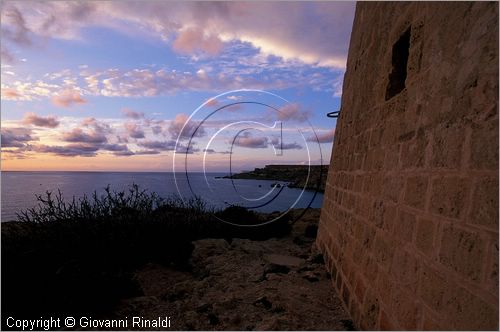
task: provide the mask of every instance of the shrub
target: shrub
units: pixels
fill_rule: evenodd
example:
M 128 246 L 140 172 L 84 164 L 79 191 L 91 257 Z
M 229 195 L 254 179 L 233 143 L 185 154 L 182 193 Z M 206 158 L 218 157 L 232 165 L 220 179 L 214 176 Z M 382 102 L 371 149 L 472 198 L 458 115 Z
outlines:
M 259 227 L 237 227 L 221 222 L 221 217 L 248 225 L 266 221 L 266 217 L 239 207 L 232 207 L 221 212 L 209 207 L 199 198 L 184 200 L 174 196 L 164 199 L 133 184 L 127 191 L 114 192 L 108 186 L 101 197 L 95 192 L 78 200 L 74 198 L 68 203 L 59 190 L 55 195 L 49 192 L 42 196 L 38 196 L 38 205 L 19 213 L 18 218 L 21 222 L 2 223 L 2 317 L 35 318 L 42 316 L 73 316 L 106 313 L 122 298 L 142 293 L 133 277 L 134 271 L 145 263 L 154 262 L 178 268 L 187 268 L 193 248 L 192 240 L 209 237 L 228 238 L 236 237 L 262 239 L 286 234 L 290 228 L 286 219 Z
M 41 315 L 69 315 L 88 314 L 90 310 L 96 313 L 107 310 L 120 298 L 140 292 L 133 278 L 133 271 L 146 262 L 158 262 L 166 265 L 185 266 L 193 249 L 192 241 L 198 234 L 196 223 L 207 216 L 204 203 L 198 198 L 186 201 L 174 198 L 163 200 L 155 194 L 142 190 L 136 185 L 132 185 L 128 191 L 115 192 L 106 187 L 104 195 L 98 196 L 95 191 L 92 196 L 66 202 L 60 192 L 54 195 L 48 191 L 45 196 L 37 196 L 39 205 L 18 214 L 19 223 L 3 223 L 2 228 L 2 296 L 4 316 L 10 314 L 16 317 L 33 317 Z

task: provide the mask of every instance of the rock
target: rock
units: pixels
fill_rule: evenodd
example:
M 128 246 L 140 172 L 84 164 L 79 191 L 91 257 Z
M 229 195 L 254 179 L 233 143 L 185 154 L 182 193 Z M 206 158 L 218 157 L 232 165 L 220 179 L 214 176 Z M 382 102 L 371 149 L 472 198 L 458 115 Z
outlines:
M 313 240 L 309 238 L 301 236 L 297 236 L 293 239 L 293 243 L 294 243 L 300 246 L 305 245 L 303 244 L 311 243 Z
M 297 244 L 292 242 L 296 235 L 306 239 L 303 234 L 308 223 L 298 222 L 293 224 L 294 233 L 282 238 L 273 238 L 263 241 L 254 241 L 247 239 L 234 238 L 231 245 L 221 239 L 208 239 L 194 242 L 195 248 L 190 270 L 180 272 L 164 266 L 155 264 L 143 268 L 137 272 L 139 283 L 147 295 L 156 295 L 159 301 L 140 300 L 144 305 L 127 306 L 126 303 L 137 302 L 127 298 L 116 313 L 119 317 L 141 316 L 149 318 L 156 318 L 167 312 L 172 317 L 182 317 L 176 320 L 172 319 L 172 330 L 231 330 L 238 331 L 247 329 L 270 330 L 345 330 L 340 320 L 349 320 L 349 316 L 344 310 L 329 280 L 325 279 L 325 265 L 312 262 L 320 261 L 317 251 L 311 252 L 312 243 Z
M 353 331 L 357 330 L 355 328 L 352 320 L 348 319 L 349 320 L 342 320 L 340 321 L 343 325 L 347 331 Z
M 195 248 L 192 255 L 194 259 L 207 257 L 224 254 L 229 248 L 229 243 L 224 239 L 204 239 L 198 240 L 193 242 Z
M 309 224 L 311 225 L 307 225 L 305 230 L 304 235 L 309 238 L 316 238 L 317 234 L 318 227 L 317 224 Z
M 220 322 L 219 318 L 218 317 L 218 316 L 213 313 L 209 313 L 211 314 L 208 314 L 208 317 L 210 325 L 218 325 Z
M 172 291 L 162 295 L 160 299 L 168 301 L 170 302 L 174 302 L 182 299 L 186 296 L 187 292 L 187 291 L 183 286 L 182 284 L 173 287 Z
M 203 313 L 207 312 L 211 310 L 213 306 L 211 303 L 206 303 L 202 304 L 196 308 L 196 312 L 199 313 Z
M 261 306 L 268 310 L 272 308 L 272 303 L 268 300 L 266 296 L 262 296 L 252 303 L 256 306 Z
M 315 273 L 311 271 L 308 271 L 304 273 L 303 278 L 311 282 L 317 282 L 319 281 L 319 277 Z
M 269 254 L 264 257 L 268 262 L 273 264 L 290 267 L 297 267 L 304 263 L 304 260 L 300 258 L 292 256 L 275 254 Z
M 267 319 L 263 321 L 257 326 L 256 330 L 263 331 L 275 331 L 284 330 L 282 327 L 281 321 L 279 318 L 275 317 L 271 317 L 270 319 Z
M 320 253 L 316 253 L 318 254 L 311 254 L 307 261 L 314 264 L 324 264 L 324 259 L 322 254 Z
M 270 263 L 271 264 L 267 264 L 264 269 L 264 276 L 271 273 L 278 273 L 287 274 L 290 270 L 291 269 L 287 266 Z

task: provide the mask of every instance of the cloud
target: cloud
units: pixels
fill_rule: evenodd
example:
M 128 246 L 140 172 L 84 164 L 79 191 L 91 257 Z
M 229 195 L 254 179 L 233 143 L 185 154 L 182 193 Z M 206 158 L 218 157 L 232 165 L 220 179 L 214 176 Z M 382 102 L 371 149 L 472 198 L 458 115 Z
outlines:
M 32 113 L 26 113 L 22 121 L 25 124 L 30 125 L 34 125 L 40 127 L 54 128 L 58 126 L 60 123 L 54 116 L 50 116 L 44 117 L 38 116 L 34 113 L 30 112 Z
M 129 137 L 139 139 L 145 137 L 145 134 L 142 128 L 139 127 L 136 123 L 128 122 L 124 124 L 125 129 Z
M 141 150 L 133 152 L 137 155 L 151 155 L 160 154 L 161 152 L 162 151 L 154 150 Z
M 222 49 L 223 45 L 222 41 L 218 37 L 214 35 L 208 35 L 200 28 L 192 28 L 181 31 L 173 42 L 172 46 L 174 50 L 180 53 L 187 54 L 193 54 L 199 52 L 203 52 L 213 56 L 219 54 Z
M 82 126 L 87 128 L 91 128 L 96 132 L 102 134 L 107 134 L 112 133 L 112 130 L 109 125 L 103 122 L 99 121 L 92 117 L 88 117 L 90 118 L 85 118 L 81 123 Z
M 99 121 L 94 118 L 86 118 L 80 122 L 80 127 L 74 128 L 70 131 L 62 134 L 62 140 L 68 142 L 79 143 L 98 144 L 107 143 L 108 141 L 107 135 L 113 132 L 109 125 L 105 123 Z
M 2 99 L 9 100 L 17 100 L 22 98 L 22 95 L 18 93 L 15 89 L 11 88 L 5 88 L 7 89 L 2 88 L 1 93 Z
M 25 148 L 17 148 L 19 149 L 12 150 L 2 149 L 2 160 L 6 160 L 14 158 L 17 159 L 25 159 L 29 158 L 25 153 Z M 9 158 L 3 158 L 5 154 L 9 156 Z
M 281 150 L 299 150 L 303 148 L 301 145 L 295 142 L 291 143 L 288 143 L 278 144 L 274 146 L 276 149 Z
M 267 137 L 256 137 L 252 135 L 248 132 L 244 132 L 243 134 L 238 136 L 234 141 L 234 145 L 247 148 L 267 148 L 268 146 L 269 141 Z
M 117 151 L 113 153 L 116 156 L 131 156 L 136 154 L 135 152 L 128 150 L 124 151 Z
M 138 143 L 139 146 L 152 150 L 171 151 L 175 150 L 176 142 L 175 140 L 161 141 L 152 141 L 146 140 L 148 141 L 143 141 Z
M 60 86 L 55 84 L 47 83 L 40 80 L 35 81 L 37 82 L 24 81 L 24 82 L 19 81 L 15 81 L 11 83 L 6 83 L 2 82 L 1 86 L 2 90 L 2 98 L 6 100 L 27 101 L 42 97 L 49 97 L 54 95 L 56 91 L 60 90 Z
M 158 125 L 154 125 L 150 127 L 152 128 L 151 129 L 153 133 L 153 134 L 157 135 L 162 134 L 163 129 L 162 126 Z
M 287 104 L 279 109 L 278 112 L 272 111 L 276 114 L 276 118 L 281 121 L 292 121 L 303 122 L 307 121 L 312 114 L 311 111 L 304 111 L 300 105 L 296 103 Z
M 31 129 L 23 128 L 7 128 L 3 127 L 1 130 L 1 147 L 15 147 L 19 148 L 27 146 L 25 143 L 38 139 L 34 137 L 33 138 Z
M 295 142 L 291 143 L 280 143 L 280 142 L 279 138 L 275 137 L 271 139 L 271 143 L 277 151 L 278 150 L 299 150 L 303 148 L 301 145 Z
M 99 148 L 103 150 L 115 152 L 119 152 L 128 151 L 128 146 L 124 144 L 104 144 L 99 146 Z
M 172 139 L 180 139 L 180 140 L 193 138 L 194 137 L 201 137 L 205 135 L 205 131 L 203 127 L 199 126 L 199 122 L 192 120 L 188 122 L 189 117 L 185 114 L 181 113 L 176 115 L 175 119 L 171 121 L 168 130 L 170 134 Z
M 217 152 L 213 149 L 203 149 L 203 152 L 205 153 L 212 154 Z
M 353 2 L 176 2 L 55 2 L 11 2 L 2 7 L 2 32 L 9 44 L 29 46 L 32 42 L 29 37 L 34 36 L 45 38 L 70 39 L 82 39 L 81 32 L 84 28 L 95 27 L 105 27 L 139 38 L 143 35 L 155 36 L 178 52 L 191 54 L 201 53 L 208 56 L 219 54 L 227 45 L 236 42 L 249 44 L 263 54 L 280 57 L 288 61 L 295 59 L 308 64 L 339 68 L 344 68 L 355 6 Z
M 16 62 L 16 60 L 11 52 L 3 45 L 1 45 L 0 54 L 0 58 L 2 63 L 5 63 L 12 64 Z
M 208 100 L 205 105 L 207 106 L 216 108 L 217 107 L 220 105 L 219 101 L 216 99 L 212 98 Z
M 318 134 L 310 136 L 307 139 L 307 141 L 313 142 L 326 143 L 330 143 L 333 141 L 334 137 L 335 129 L 331 129 L 331 130 Z
M 80 92 L 76 90 L 72 90 L 68 89 L 63 91 L 57 95 L 52 98 L 52 100 L 53 104 L 57 106 L 66 108 L 75 105 L 82 104 L 86 103 L 86 100 L 82 98 Z
M 97 156 L 98 151 L 106 151 L 111 152 L 115 155 L 120 156 L 127 156 L 135 154 L 127 148 L 129 146 L 122 144 L 110 144 L 99 142 L 86 142 L 82 141 L 62 146 L 56 145 L 55 146 L 42 144 L 36 145 L 30 145 L 27 150 L 39 153 L 50 153 L 58 156 L 65 157 L 83 156 L 84 157 L 92 157 Z
M 25 20 L 23 16 L 19 10 L 14 6 L 6 6 L 2 8 L 2 13 L 1 17 L 2 21 L 2 37 L 18 45 L 28 46 L 32 44 L 31 40 L 28 35 L 29 35 L 30 31 L 26 24 Z
M 267 58 L 263 59 L 256 59 L 257 64 L 245 62 L 245 54 L 236 53 L 222 57 L 215 63 L 217 69 L 208 68 L 208 65 L 196 63 L 191 64 L 196 68 L 202 67 L 207 69 L 200 69 L 195 72 L 163 68 L 156 70 L 150 68 L 144 69 L 121 70 L 113 68 L 100 71 L 86 69 L 77 75 L 70 71 L 64 71 L 45 74 L 47 81 L 26 79 L 22 82 L 5 80 L 2 84 L 2 98 L 9 100 L 31 100 L 50 97 L 54 97 L 61 105 L 70 105 L 74 93 L 75 103 L 82 103 L 83 98 L 80 94 L 111 97 L 139 97 L 168 96 L 181 92 L 191 91 L 202 92 L 219 92 L 223 90 L 249 89 L 268 90 L 279 90 L 291 88 L 308 88 L 318 91 L 326 91 L 336 95 L 342 80 L 343 71 L 335 71 L 301 66 L 285 65 L 280 62 L 271 61 Z M 67 96 L 62 95 L 61 91 L 69 91 Z M 212 101 L 208 106 L 216 106 L 216 102 Z M 237 96 L 230 96 L 233 102 Z M 258 65 L 263 60 L 264 64 Z
M 97 155 L 96 153 L 99 149 L 99 146 L 90 144 L 77 143 L 73 144 L 69 144 L 64 146 L 59 146 L 37 145 L 31 146 L 31 150 L 40 153 L 49 153 L 54 154 L 58 156 L 69 157 L 79 156 L 88 157 L 93 157 Z
M 84 132 L 81 128 L 75 128 L 69 132 L 63 133 L 62 137 L 63 141 L 69 142 L 92 143 L 103 143 L 107 142 L 106 136 L 100 133 L 93 131 L 89 133 Z
M 301 145 L 295 142 L 291 143 L 283 143 L 281 144 L 279 139 L 275 137 L 271 139 L 267 137 L 263 136 L 256 137 L 252 135 L 252 134 L 248 132 L 244 132 L 243 134 L 238 136 L 234 141 L 234 145 L 247 148 L 266 148 L 272 146 L 277 150 L 299 150 L 303 148 Z
M 181 145 L 177 145 L 175 152 L 181 154 L 193 154 L 201 151 L 197 148 L 193 145 L 195 144 L 191 144 L 188 148 L 188 146 Z
M 127 108 L 123 109 L 121 111 L 125 116 L 125 117 L 136 120 L 143 119 L 144 117 L 144 113 L 142 112 L 137 112 Z

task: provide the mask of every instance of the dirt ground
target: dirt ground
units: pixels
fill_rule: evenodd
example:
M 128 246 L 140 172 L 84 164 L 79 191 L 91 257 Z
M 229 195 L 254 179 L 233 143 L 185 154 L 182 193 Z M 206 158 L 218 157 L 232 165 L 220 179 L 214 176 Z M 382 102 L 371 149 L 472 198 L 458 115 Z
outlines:
M 352 330 L 352 322 L 343 307 L 331 284 L 330 276 L 325 269 L 321 255 L 314 248 L 315 231 L 319 216 L 319 210 L 309 210 L 302 219 L 296 222 L 290 235 L 279 239 L 274 238 L 264 241 L 255 241 L 243 239 L 234 239 L 229 242 L 223 239 L 208 239 L 196 241 L 190 268 L 182 271 L 151 264 L 137 272 L 136 277 L 143 291 L 144 296 L 124 300 L 115 313 L 116 318 L 139 316 L 149 319 L 170 317 L 171 330 Z M 149 330 L 156 328 L 143 328 Z

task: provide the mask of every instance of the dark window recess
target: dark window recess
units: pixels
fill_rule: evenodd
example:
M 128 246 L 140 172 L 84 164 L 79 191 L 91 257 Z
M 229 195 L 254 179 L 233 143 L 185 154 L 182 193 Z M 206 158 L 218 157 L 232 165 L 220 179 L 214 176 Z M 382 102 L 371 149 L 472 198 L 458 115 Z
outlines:
M 402 91 L 405 87 L 405 82 L 407 75 L 407 65 L 410 45 L 411 27 L 405 31 L 405 32 L 393 46 L 392 53 L 392 71 L 389 75 L 389 82 L 387 87 L 386 92 L 385 100 L 388 100 Z

